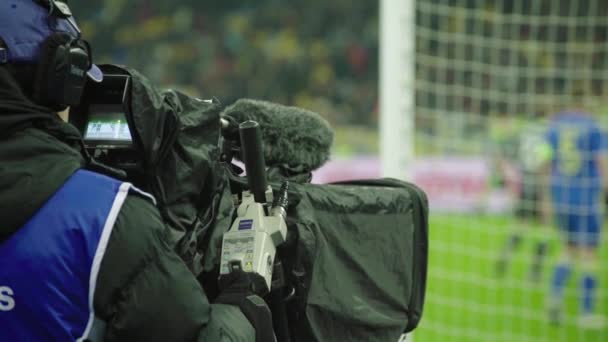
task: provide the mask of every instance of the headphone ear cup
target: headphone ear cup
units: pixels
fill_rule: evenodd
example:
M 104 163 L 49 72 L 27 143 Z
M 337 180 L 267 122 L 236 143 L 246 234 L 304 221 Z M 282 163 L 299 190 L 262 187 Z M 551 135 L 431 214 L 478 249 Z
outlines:
M 62 33 L 55 33 L 47 38 L 41 45 L 40 54 L 33 87 L 33 98 L 36 103 L 47 106 L 55 110 L 63 110 L 66 106 L 60 99 L 64 91 L 65 83 L 65 76 L 69 67 L 69 45 L 72 39 L 68 34 Z

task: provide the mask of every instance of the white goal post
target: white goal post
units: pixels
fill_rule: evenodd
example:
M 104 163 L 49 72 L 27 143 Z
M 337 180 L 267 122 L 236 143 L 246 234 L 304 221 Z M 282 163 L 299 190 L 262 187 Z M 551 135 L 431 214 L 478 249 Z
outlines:
M 380 153 L 383 176 L 404 179 L 410 178 L 407 168 L 411 164 L 414 154 L 414 126 L 415 94 L 413 85 L 415 78 L 415 0 L 380 0 L 380 141 Z

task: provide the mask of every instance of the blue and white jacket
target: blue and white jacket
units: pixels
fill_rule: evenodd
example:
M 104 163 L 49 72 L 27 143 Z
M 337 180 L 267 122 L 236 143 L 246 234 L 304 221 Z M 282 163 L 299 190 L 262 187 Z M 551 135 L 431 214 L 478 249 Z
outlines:
M 129 191 L 139 191 L 131 185 L 96 173 L 80 170 L 69 179 L 20 230 L 0 245 L 0 341 L 67 341 L 102 340 L 103 323 L 96 318 L 93 306 L 97 277 L 114 224 Z

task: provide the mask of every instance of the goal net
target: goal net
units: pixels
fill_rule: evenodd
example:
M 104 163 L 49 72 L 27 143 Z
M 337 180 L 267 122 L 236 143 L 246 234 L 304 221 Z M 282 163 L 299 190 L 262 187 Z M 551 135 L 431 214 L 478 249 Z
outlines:
M 405 75 L 398 88 L 403 97 L 416 96 L 412 108 L 402 105 L 403 116 L 413 124 L 413 134 L 393 134 L 386 144 L 396 149 L 413 146 L 414 158 L 407 173 L 428 192 L 431 204 L 431 232 L 428 286 L 424 317 L 414 336 L 415 341 L 608 341 L 608 329 L 600 322 L 608 316 L 606 296 L 608 292 L 608 239 L 601 235 L 596 263 L 583 259 L 565 258 L 565 241 L 551 212 L 549 186 L 543 164 L 564 149 L 577 149 L 576 144 L 557 143 L 560 150 L 552 154 L 551 145 L 545 138 L 556 112 L 576 108 L 592 113 L 601 126 L 608 118 L 608 2 L 601 0 L 496 0 L 412 0 L 413 22 L 393 26 L 404 31 L 391 39 L 415 39 L 413 59 L 405 50 L 397 53 L 415 65 L 410 76 L 407 64 L 391 70 L 390 59 L 385 59 L 383 68 Z M 557 265 L 570 264 L 569 277 L 555 275 Z M 568 212 L 582 215 L 585 209 L 573 204 Z M 594 274 L 593 288 L 584 280 L 587 273 Z M 591 301 L 593 316 L 584 314 Z M 393 154 L 383 153 L 384 166 Z M 559 307 L 555 298 L 563 298 Z

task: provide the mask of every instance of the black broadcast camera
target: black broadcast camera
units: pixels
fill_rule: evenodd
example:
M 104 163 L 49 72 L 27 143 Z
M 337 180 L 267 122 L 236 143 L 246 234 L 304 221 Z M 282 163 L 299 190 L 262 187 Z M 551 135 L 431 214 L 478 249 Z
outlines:
M 372 341 L 396 341 L 402 333 L 412 331 L 421 320 L 426 284 L 428 241 L 428 204 L 425 194 L 414 185 L 394 179 L 355 180 L 331 184 L 310 184 L 310 174 L 328 160 L 333 134 L 328 123 L 315 113 L 262 101 L 243 99 L 226 108 L 213 101 L 201 100 L 173 90 L 159 90 L 133 69 L 125 69 L 126 75 L 113 66 L 111 72 L 104 70 L 105 79 L 101 84 L 87 83 L 81 105 L 72 109 L 70 122 L 82 132 L 87 152 L 98 162 L 123 171 L 123 178 L 155 196 L 159 210 L 169 229 L 171 242 L 186 264 L 199 279 L 211 301 L 219 296 L 218 275 L 228 276 L 236 269 L 261 275 L 273 313 L 274 332 L 280 341 L 343 340 Z M 233 167 L 233 156 L 244 162 L 247 173 L 246 181 Z M 281 260 L 283 270 L 274 267 L 274 256 Z M 354 297 L 359 298 L 356 306 L 351 305 Z M 245 133 L 255 133 L 246 140 Z M 369 312 L 379 313 L 370 318 Z

